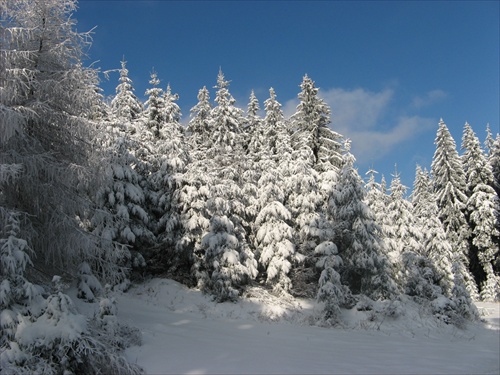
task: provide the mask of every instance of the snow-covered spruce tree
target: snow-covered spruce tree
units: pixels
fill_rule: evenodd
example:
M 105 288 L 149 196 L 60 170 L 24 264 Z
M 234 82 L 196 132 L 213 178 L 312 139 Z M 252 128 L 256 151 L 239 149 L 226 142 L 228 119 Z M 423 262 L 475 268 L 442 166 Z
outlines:
M 295 253 L 295 247 L 293 243 L 293 234 L 292 229 L 289 224 L 291 217 L 290 213 L 279 200 L 279 195 L 272 194 L 267 195 L 273 187 L 269 183 L 270 175 L 266 174 L 260 180 L 266 180 L 261 182 L 264 191 L 260 191 L 266 194 L 262 199 L 261 203 L 262 207 L 255 220 L 255 245 L 260 265 L 264 268 L 264 273 L 267 283 L 273 286 L 274 292 L 278 294 L 290 292 L 291 286 L 291 282 L 288 275 L 291 269 L 293 261 L 300 260 L 300 255 Z
M 155 240 L 153 233 L 149 230 L 151 218 L 146 209 L 146 197 L 144 191 L 144 179 L 134 167 L 140 163 L 131 151 L 137 149 L 134 140 L 129 138 L 128 133 L 112 125 L 102 131 L 99 139 L 102 150 L 101 163 L 97 170 L 102 177 L 94 199 L 96 206 L 87 228 L 100 242 L 100 247 L 108 250 L 87 260 L 99 276 L 114 286 L 126 287 L 128 283 L 129 271 L 144 266 L 144 259 L 141 253 L 143 248 L 151 245 Z M 101 124 L 102 128 L 107 125 Z
M 285 134 L 289 143 L 288 131 L 285 125 L 284 116 L 281 103 L 277 99 L 275 90 L 271 87 L 269 90 L 269 98 L 264 101 L 265 112 L 264 125 L 264 135 L 268 151 L 270 149 L 271 155 L 275 156 L 278 154 L 280 159 L 284 158 L 283 152 L 284 154 L 287 148 L 282 146 L 290 146 L 288 145 L 280 145 L 280 142 L 283 143 L 283 138 Z
M 387 185 L 384 174 L 383 176 L 382 174 L 380 183 L 375 182 L 375 177 L 376 171 L 371 170 L 366 173 L 370 175 L 369 180 L 365 187 L 367 189 L 365 197 L 365 201 L 373 213 L 375 222 L 380 229 L 379 234 L 380 239 L 382 242 L 381 251 L 388 261 L 388 270 L 390 275 L 393 280 L 396 280 L 397 267 L 398 265 L 394 257 L 393 249 L 395 245 L 393 238 L 394 236 L 394 228 L 389 213 L 389 203 L 391 202 L 391 198 L 388 193 Z M 400 292 L 400 288 L 398 285 L 398 289 Z
M 342 267 L 343 263 L 342 259 L 338 254 L 337 246 L 332 241 L 325 241 L 316 247 L 314 252 L 317 259 L 315 266 L 321 271 L 318 283 L 318 289 L 316 299 L 320 302 L 324 302 L 324 307 L 323 320 L 329 324 L 335 324 L 340 314 L 340 307 L 350 304 L 352 297 L 351 293 L 348 287 L 342 284 L 340 275 L 337 271 Z
M 365 201 L 375 216 L 375 220 L 378 225 L 382 226 L 384 220 L 383 220 L 386 216 L 386 210 L 388 205 L 389 199 L 386 189 L 386 183 L 383 175 L 380 183 L 376 183 L 375 176 L 378 172 L 373 169 L 371 169 L 365 173 L 368 175 L 368 181 L 365 185 L 366 192 L 365 197 Z M 382 235 L 386 232 L 381 227 L 382 231 Z
M 155 272 L 164 272 L 168 269 L 173 269 L 177 267 L 180 261 L 175 250 L 176 243 L 181 235 L 179 218 L 180 210 L 178 200 L 180 196 L 174 193 L 183 186 L 183 175 L 190 160 L 189 148 L 184 136 L 184 128 L 180 123 L 181 111 L 177 101 L 180 97 L 172 92 L 169 84 L 164 92 L 159 86 L 159 80 L 154 72 L 150 81 L 153 87 L 145 92 L 149 96 L 146 109 L 141 120 L 135 137 L 141 146 L 137 153 L 141 167 L 139 171 L 144 178 L 143 188 L 146 194 L 146 209 L 151 218 L 149 229 L 156 235 L 156 244 L 152 247 L 148 248 L 145 255 Z
M 429 258 L 434 264 L 437 273 L 438 282 L 445 296 L 450 297 L 454 279 L 452 267 L 453 254 L 451 246 L 446 237 L 443 226 L 438 217 L 438 210 L 435 197 L 432 188 L 432 182 L 428 172 L 417 165 L 415 180 L 412 195 L 411 194 L 414 215 L 417 221 L 417 225 L 421 228 L 422 234 L 423 255 Z
M 496 192 L 498 197 L 500 197 L 500 136 L 498 133 L 491 149 L 490 155 L 488 161 L 492 169 L 493 177 L 493 187 Z M 500 274 L 500 254 L 498 254 L 494 263 L 494 271 L 498 274 Z M 500 231 L 500 212 L 497 212 L 497 230 Z M 496 242 L 499 249 L 500 247 L 500 236 Z
M 500 278 L 494 274 L 492 263 L 498 255 L 499 249 L 495 242 L 499 235 L 497 228 L 497 223 L 499 206 L 499 198 L 492 187 L 493 181 L 493 175 L 491 167 L 483 153 L 478 139 L 470 126 L 467 122 L 464 127 L 462 146 L 464 153 L 462 157 L 466 180 L 466 192 L 468 197 L 466 214 L 471 230 L 469 241 L 469 267 L 481 291 L 480 295 L 482 300 L 495 300 L 500 293 Z
M 180 108 L 176 102 L 179 98 L 179 94 L 173 94 L 169 83 L 163 95 L 164 109 L 163 107 L 164 117 L 166 124 L 171 124 L 177 128 L 176 130 L 181 131 L 182 126 L 180 123 L 181 116 L 182 116 Z
M 312 228 L 322 224 L 323 218 L 318 215 L 319 210 L 324 200 L 318 185 L 319 174 L 314 168 L 317 156 L 313 152 L 316 146 L 315 131 L 320 125 L 329 123 L 329 108 L 321 100 L 318 104 L 317 89 L 311 86 L 312 82 L 306 75 L 300 89 L 304 91 L 299 93 L 299 103 L 297 111 L 286 125 L 286 130 L 290 135 L 290 144 L 291 148 L 289 152 L 290 157 L 281 161 L 284 180 L 285 204 L 292 214 L 293 228 L 295 232 L 294 239 L 298 253 L 308 256 L 312 255 L 314 248 L 325 239 L 317 238 L 320 233 Z M 313 109 L 318 113 L 311 114 L 310 104 L 317 104 L 318 108 Z M 309 89 L 313 89 L 312 94 Z
M 191 186 L 185 186 L 182 191 L 187 193 L 181 200 L 181 218 L 183 222 L 185 233 L 178 244 L 182 248 L 192 250 L 193 263 L 192 272 L 200 287 L 209 292 L 213 292 L 218 300 L 234 298 L 234 293 L 246 282 L 257 275 L 257 264 L 251 251 L 247 239 L 249 224 L 246 219 L 245 200 L 242 193 L 242 174 L 245 170 L 243 155 L 243 147 L 240 126 L 242 122 L 242 111 L 234 106 L 235 102 L 228 90 L 229 82 L 225 80 L 223 73 L 220 70 L 217 80 L 216 104 L 211 110 L 209 120 L 212 144 L 204 150 L 203 161 L 195 161 L 189 165 L 186 175 L 190 177 L 186 179 Z M 210 248 L 207 243 L 199 241 L 194 234 L 205 226 L 207 220 L 213 221 L 215 217 L 228 219 L 232 226 L 230 233 L 237 239 L 236 248 L 221 245 L 221 249 Z M 200 176 L 193 176 L 192 172 L 198 172 L 202 169 L 205 174 L 202 179 L 211 183 L 192 186 L 200 180 Z M 183 199 L 190 195 L 198 196 L 200 200 L 196 202 L 197 206 Z M 222 272 L 218 265 L 224 263 L 229 258 L 233 263 Z M 211 226 L 205 234 L 212 233 L 215 229 Z M 233 257 L 235 250 L 238 258 Z
M 239 151 L 243 147 L 242 140 L 242 133 L 241 128 L 243 121 L 243 111 L 235 106 L 235 100 L 230 93 L 228 88 L 230 82 L 225 79 L 223 72 L 219 70 L 217 81 L 217 85 L 213 88 L 217 89 L 215 100 L 216 104 L 212 109 L 210 113 L 210 120 L 209 124 L 211 140 L 213 144 L 212 151 L 218 154 L 222 152 L 228 154 L 234 151 Z
M 157 76 L 157 73 L 153 70 L 150 76 L 151 78 L 149 82 L 152 87 L 146 90 L 145 94 L 148 98 L 145 104 L 145 109 L 143 113 L 144 118 L 146 127 L 150 130 L 155 137 L 160 137 L 160 129 L 165 121 L 164 114 L 164 105 L 163 90 L 159 87 L 160 81 Z
M 255 183 L 257 183 L 264 172 L 265 173 L 277 169 L 282 161 L 290 159 L 291 152 L 289 135 L 285 123 L 281 105 L 276 99 L 276 95 L 273 88 L 269 89 L 270 97 L 264 102 L 266 114 L 264 120 L 259 120 L 259 124 L 252 136 L 252 140 L 248 150 L 248 155 L 252 164 L 250 168 L 254 176 Z M 278 185 L 283 180 L 282 175 L 278 180 Z
M 260 199 L 258 189 L 259 181 L 263 174 L 270 170 L 275 170 L 277 166 L 276 160 L 266 138 L 266 134 L 268 127 L 265 121 L 259 115 L 260 105 L 252 89 L 247 108 L 247 114 L 244 120 L 243 132 L 245 153 L 241 158 L 242 174 L 241 178 L 245 207 L 246 205 L 247 220 L 250 226 L 250 232 L 248 236 L 249 243 L 254 243 L 255 228 L 253 224 L 258 213 L 262 206 L 259 202 Z
M 326 103 L 318 96 L 319 88 L 315 87 L 314 81 L 305 75 L 300 86 L 301 92 L 298 94 L 299 102 L 296 113 L 291 117 L 292 140 L 292 144 L 295 150 L 306 147 L 310 149 L 312 153 L 312 161 L 318 171 L 322 171 L 325 168 L 324 163 L 340 168 L 342 161 L 341 152 L 342 146 L 340 142 L 341 136 L 337 133 L 332 131 L 328 126 L 330 122 L 330 109 Z
M 478 299 L 478 294 L 477 286 L 469 270 L 469 261 L 468 256 L 469 248 L 467 240 L 470 234 L 470 230 L 465 216 L 465 212 L 467 200 L 465 175 L 461 161 L 456 148 L 456 144 L 443 120 L 441 118 L 435 142 L 436 148 L 432 163 L 431 170 L 439 213 L 439 217 L 444 226 L 446 234 L 454 253 L 454 257 L 452 261 L 454 275 L 465 282 L 467 291 L 473 299 Z M 458 273 L 463 274 L 458 277 Z
M 249 101 L 247 108 L 247 113 L 244 122 L 243 130 L 246 140 L 245 145 L 248 153 L 254 155 L 258 155 L 262 148 L 265 143 L 265 134 L 264 136 L 265 129 L 262 124 L 262 120 L 258 113 L 260 109 L 259 102 L 252 89 L 250 96 Z
M 313 276 L 309 271 L 314 271 L 314 264 L 313 253 L 315 248 L 324 241 L 330 239 L 333 234 L 331 225 L 321 208 L 325 199 L 318 183 L 319 178 L 316 170 L 312 168 L 310 152 L 306 149 L 291 152 L 290 158 L 285 159 L 280 162 L 280 167 L 283 177 L 283 189 L 285 196 L 284 204 L 292 215 L 291 224 L 294 232 L 293 241 L 296 247 L 297 254 L 301 254 L 299 259 L 303 259 L 305 263 L 303 267 L 298 264 L 293 270 L 291 275 L 293 283 L 299 288 L 294 287 L 293 294 L 302 295 L 306 290 L 299 290 L 300 286 L 307 286 Z
M 354 294 L 364 294 L 374 299 L 383 298 L 389 298 L 397 292 L 396 286 L 390 275 L 388 261 L 382 250 L 383 243 L 380 239 L 380 229 L 374 220 L 374 216 L 365 201 L 365 191 L 362 180 L 354 166 L 355 158 L 350 152 L 350 144 L 347 140 L 345 147 L 345 153 L 343 157 L 343 164 L 338 181 L 329 199 L 331 215 L 334 219 L 335 241 L 344 264 L 339 270 L 343 281 Z
M 260 109 L 259 101 L 255 95 L 254 90 L 252 90 L 250 95 L 249 100 L 247 107 L 247 114 L 245 123 L 245 127 L 248 127 L 253 128 L 254 126 L 258 126 L 261 121 L 260 117 L 258 113 Z
M 431 301 L 430 306 L 434 315 L 447 323 L 462 325 L 465 319 L 473 319 L 477 316 L 476 311 L 467 291 L 464 276 L 464 270 L 457 267 L 464 267 L 462 262 L 456 262 L 452 264 L 454 256 L 451 246 L 447 239 L 441 222 L 438 217 L 438 210 L 435 195 L 432 189 L 432 182 L 427 171 L 417 167 L 414 188 L 412 196 L 413 210 L 416 221 L 416 225 L 422 233 L 422 253 L 408 252 L 403 253 L 402 259 L 405 272 L 404 276 L 405 292 L 415 298 Z
M 181 236 L 177 241 L 175 245 L 175 252 L 171 257 L 169 262 L 174 276 L 183 278 L 185 283 L 192 282 L 191 279 L 200 280 L 202 279 L 203 266 L 201 261 L 204 253 L 201 242 L 203 234 L 207 232 L 209 227 L 211 215 L 210 211 L 207 205 L 208 200 L 212 197 L 212 193 L 210 189 L 213 183 L 214 179 L 212 171 L 214 167 L 213 162 L 209 160 L 198 160 L 193 158 L 192 162 L 188 164 L 187 169 L 183 176 L 183 186 L 174 191 L 173 199 L 178 202 L 179 212 L 179 222 L 183 228 L 180 231 Z
M 494 146 L 495 139 L 494 138 L 490 128 L 489 123 L 488 123 L 486 127 L 486 139 L 485 137 L 484 145 L 487 157 L 489 157 L 492 153 Z
M 401 182 L 399 173 L 396 171 L 391 182 L 387 213 L 388 232 L 386 234 L 386 244 L 388 247 L 388 255 L 395 271 L 395 280 L 404 292 L 406 288 L 407 276 L 410 270 L 406 269 L 403 263 L 403 254 L 408 253 L 419 255 L 423 253 L 421 242 L 422 238 L 422 234 L 417 225 L 411 204 L 404 196 L 407 188 Z
M 231 277 L 231 288 L 236 290 L 241 288 L 245 283 L 257 276 L 257 262 L 251 249 L 247 234 L 250 230 L 250 226 L 247 220 L 246 199 L 243 194 L 241 174 L 239 170 L 244 170 L 238 160 L 235 162 L 223 154 L 219 157 L 214 158 L 213 180 L 214 184 L 209 187 L 210 197 L 205 203 L 211 218 L 216 217 L 226 217 L 232 223 L 233 227 L 232 231 L 238 242 L 236 250 L 238 255 L 237 261 L 239 265 L 234 264 L 228 272 L 244 272 L 243 277 L 239 276 Z M 215 267 L 215 263 L 206 257 L 206 251 L 201 253 L 197 259 L 202 266 L 207 272 L 213 282 L 211 285 L 220 285 L 215 282 L 215 278 L 223 277 Z M 226 295 L 224 291 L 220 289 L 214 289 L 217 298 Z M 227 256 L 223 253 L 230 250 L 226 249 L 222 252 L 218 252 L 216 256 L 223 259 Z M 229 287 L 227 283 L 222 283 L 225 285 Z
M 111 108 L 112 112 L 119 120 L 130 121 L 138 118 L 143 109 L 143 105 L 139 100 L 134 93 L 134 89 L 132 84 L 132 80 L 128 77 L 128 70 L 126 67 L 126 61 L 122 59 L 120 73 L 119 84 L 116 88 L 116 94 L 111 103 Z
M 158 225 L 155 229 L 160 241 L 169 246 L 173 246 L 176 240 L 176 234 L 179 224 L 177 202 L 173 200 L 175 189 L 181 186 L 182 182 L 182 175 L 185 171 L 190 159 L 188 152 L 188 147 L 184 137 L 184 128 L 180 123 L 181 113 L 180 108 L 176 102 L 179 98 L 177 94 L 172 94 L 169 84 L 163 96 L 163 113 L 164 123 L 154 143 L 154 162 L 152 166 L 152 173 L 149 178 L 151 185 L 153 191 L 151 195 L 152 199 L 153 212 L 156 218 Z
M 172 270 L 178 274 L 182 273 L 189 279 L 192 273 L 194 279 L 201 280 L 202 265 L 199 261 L 203 253 L 201 243 L 202 235 L 208 231 L 211 215 L 207 206 L 207 202 L 212 196 L 210 189 L 214 182 L 213 172 L 215 168 L 214 160 L 206 157 L 207 151 L 212 145 L 210 130 L 210 123 L 212 106 L 209 100 L 209 92 L 204 86 L 198 93 L 198 103 L 190 109 L 191 117 L 186 132 L 186 141 L 189 147 L 190 160 L 183 175 L 183 184 L 173 194 L 173 200 L 178 202 L 179 214 L 179 222 L 182 228 L 179 232 L 182 236 L 177 239 Z
M 209 119 L 212 107 L 210 101 L 209 91 L 204 87 L 200 89 L 197 96 L 198 102 L 190 111 L 190 120 L 186 130 L 186 134 L 192 151 L 196 151 L 201 149 L 202 145 L 209 146 L 210 142 Z
M 466 193 L 468 197 L 472 196 L 474 188 L 481 183 L 491 185 L 493 181 L 493 175 L 492 170 L 482 149 L 479 140 L 470 125 L 466 122 L 464 126 L 463 132 L 461 149 L 463 150 L 462 160 L 464 173 L 465 173 L 466 189 Z
M 266 118 L 252 134 L 254 142 L 248 151 L 253 163 L 247 170 L 247 174 L 252 176 L 255 183 L 256 192 L 253 204 L 255 211 L 255 216 L 250 215 L 249 219 L 253 218 L 250 238 L 255 248 L 255 256 L 259 259 L 260 273 L 268 285 L 272 286 L 275 294 L 290 293 L 292 284 L 290 278 L 290 272 L 294 264 L 301 260 L 301 256 L 296 253 L 291 225 L 291 215 L 288 209 L 283 206 L 285 197 L 283 186 L 284 177 L 276 147 L 281 132 L 286 132 L 283 122 L 283 116 L 280 103 L 276 101 L 276 96 L 273 89 L 270 89 L 270 98 L 265 102 L 266 110 Z M 286 155 L 291 155 L 282 148 Z M 250 180 L 247 186 L 251 186 Z
M 329 128 L 330 118 L 330 108 L 318 95 L 319 90 L 306 74 L 300 86 L 301 90 L 298 96 L 299 102 L 296 112 L 291 118 L 288 124 L 288 129 L 291 134 L 291 142 L 292 150 L 289 174 L 285 175 L 286 197 L 285 203 L 291 212 L 294 223 L 294 228 L 297 233 L 296 242 L 298 251 L 306 256 L 304 266 L 309 270 L 314 270 L 313 249 L 323 241 L 331 239 L 332 232 L 326 202 L 331 190 L 335 184 L 338 171 L 341 164 L 341 153 L 340 135 Z M 302 284 L 301 278 L 308 275 L 302 275 L 297 281 Z
M 240 248 L 241 246 L 234 232 L 234 226 L 231 220 L 226 216 L 213 215 L 210 221 L 209 231 L 203 236 L 201 245 L 205 252 L 204 257 L 205 264 L 210 265 L 210 270 L 204 276 L 203 285 L 204 289 L 213 293 L 217 301 L 222 302 L 226 300 L 235 300 L 239 295 L 238 287 L 245 284 L 249 276 L 249 271 L 245 265 L 241 262 Z
M 488 160 L 492 170 L 493 176 L 493 186 L 499 197 L 500 195 L 500 134 L 497 135 L 492 147 L 490 156 L 489 156 Z

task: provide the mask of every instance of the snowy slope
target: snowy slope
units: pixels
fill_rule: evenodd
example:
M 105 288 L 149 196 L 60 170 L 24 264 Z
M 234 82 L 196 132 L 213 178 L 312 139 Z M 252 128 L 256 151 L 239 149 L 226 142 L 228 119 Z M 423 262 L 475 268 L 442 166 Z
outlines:
M 302 300 L 283 301 L 268 295 L 260 289 L 251 289 L 248 296 L 236 303 L 215 304 L 208 296 L 168 279 L 154 279 L 131 289 L 118 297 L 118 314 L 121 320 L 140 329 L 144 345 L 130 348 L 124 353 L 130 361 L 143 367 L 148 374 L 314 374 L 343 374 L 347 373 L 370 374 L 455 374 L 478 373 L 495 374 L 500 372 L 499 353 L 500 347 L 499 304 L 480 304 L 480 308 L 488 322 L 471 324 L 464 330 L 425 317 L 416 305 L 397 319 L 388 318 L 371 321 L 369 311 L 344 311 L 345 327 L 326 328 L 313 325 L 320 310 L 313 302 Z

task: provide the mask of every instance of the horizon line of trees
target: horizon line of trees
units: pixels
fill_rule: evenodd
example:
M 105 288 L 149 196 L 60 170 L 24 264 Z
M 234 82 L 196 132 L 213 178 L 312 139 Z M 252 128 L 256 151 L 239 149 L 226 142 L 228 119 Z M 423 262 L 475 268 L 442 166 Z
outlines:
M 235 102 L 227 89 L 229 84 L 220 70 L 217 81 L 215 105 L 209 102 L 209 92 L 204 86 L 198 93 L 199 103 L 192 108 L 190 119 L 185 130 L 180 123 L 181 113 L 176 101 L 179 96 L 171 93 L 170 84 L 166 91 L 149 89 L 145 93 L 150 96 L 144 106 L 134 94 L 125 61 L 122 61 L 120 81 L 110 107 L 111 115 L 117 116 L 114 121 L 127 121 L 133 125 L 130 134 L 136 136 L 139 127 L 153 118 L 151 113 L 159 114 L 154 120 L 155 136 L 161 139 L 159 130 L 162 123 L 165 128 L 174 126 L 180 135 L 181 143 L 186 142 L 187 155 L 196 155 L 201 152 L 203 157 L 211 157 L 211 149 L 216 148 L 215 154 L 221 155 L 228 140 L 233 143 L 240 136 L 242 143 L 236 151 L 257 161 L 254 173 L 254 185 L 259 187 L 259 179 L 265 171 L 258 167 L 263 155 L 269 159 L 292 158 L 294 165 L 308 166 L 314 170 L 313 177 L 308 173 L 300 178 L 312 180 L 306 190 L 309 194 L 319 185 L 324 187 L 323 176 L 328 179 L 329 189 L 334 190 L 332 182 L 338 182 L 338 176 L 347 163 L 343 158 L 352 158 L 350 165 L 354 169 L 354 157 L 349 155 L 350 145 L 342 143 L 342 136 L 329 128 L 330 110 L 324 101 L 317 95 L 318 90 L 307 74 L 302 81 L 297 112 L 288 119 L 284 117 L 274 89 L 270 88 L 270 97 L 265 102 L 265 118 L 259 118 L 259 103 L 252 90 L 245 116 L 243 110 L 235 106 Z M 421 195 L 425 196 L 426 204 L 433 200 L 438 210 L 432 214 L 437 215 L 446 234 L 446 238 L 461 260 L 463 276 L 469 293 L 476 299 L 491 300 L 496 298 L 498 278 L 498 136 L 494 139 L 488 126 L 484 150 L 470 125 L 465 123 L 461 148 L 463 155 L 458 154 L 455 143 L 441 118 L 436 139 L 436 151 L 433 159 L 431 173 L 417 165 L 414 189 L 409 199 L 405 199 L 406 186 L 399 188 L 392 184 L 401 184 L 397 172 L 389 190 L 389 199 L 397 189 L 404 191 L 399 198 L 411 202 L 415 220 L 422 220 L 423 208 L 417 207 Z M 369 171 L 370 179 L 363 194 L 379 189 L 386 194 L 385 177 L 380 184 L 374 181 L 375 171 Z M 217 131 L 217 122 L 228 122 L 222 141 L 219 133 L 210 134 L 210 129 Z M 386 215 L 378 213 L 381 208 L 372 202 L 370 209 L 381 218 L 376 223 L 380 225 Z M 232 114 L 233 118 L 214 119 L 219 109 L 223 115 Z M 280 170 L 281 160 L 273 165 L 273 173 L 284 174 Z M 287 145 L 281 144 L 281 150 L 277 150 L 275 138 L 284 139 Z M 156 87 L 160 84 L 157 75 L 153 72 L 151 84 Z M 322 195 L 323 204 L 330 199 L 331 192 Z M 230 144 L 230 153 L 236 165 L 234 156 L 235 144 Z M 335 220 L 331 213 L 329 217 L 323 211 L 320 217 Z M 422 234 L 414 233 L 415 240 L 421 240 Z M 290 204 L 285 191 L 285 209 Z M 227 103 L 219 104 L 225 94 Z M 283 186 L 284 179 L 274 184 Z M 456 262 L 450 254 L 450 263 Z M 289 162 L 282 165 L 290 169 Z M 433 216 L 428 214 L 424 221 Z M 164 114 L 161 118 L 162 107 Z
M 137 97 L 123 60 L 115 96 L 108 106 L 100 93 L 98 70 L 81 65 L 88 35 L 76 32 L 71 16 L 77 5 L 75 0 L 6 0 L 2 12 L 0 119 L 0 266 L 1 347 L 0 360 L 3 368 L 47 372 L 69 371 L 83 372 L 104 366 L 111 371 L 132 372 L 138 370 L 118 359 L 116 341 L 108 351 L 92 339 L 93 327 L 103 327 L 112 336 L 121 330 L 112 323 L 113 310 L 105 292 L 111 288 L 125 290 L 134 276 L 159 273 L 204 290 L 220 302 L 237 299 L 249 284 L 258 283 L 280 296 L 291 295 L 315 298 L 324 303 L 324 322 L 337 323 L 341 308 L 351 308 L 363 299 L 398 301 L 404 296 L 431 307 L 433 313 L 448 323 L 477 317 L 473 300 L 500 301 L 499 212 L 500 174 L 500 135 L 488 135 L 483 149 L 471 126 L 465 123 L 460 155 L 443 119 L 436 134 L 436 148 L 430 172 L 417 166 L 412 195 L 405 199 L 406 188 L 395 173 L 388 188 L 384 178 L 378 183 L 372 170 L 366 183 L 356 169 L 349 141 L 330 128 L 330 108 L 320 97 L 314 81 L 305 74 L 299 88 L 297 112 L 286 119 L 273 88 L 264 102 L 264 116 L 260 117 L 260 104 L 252 91 L 246 111 L 237 106 L 221 69 L 218 74 L 213 102 L 206 86 L 200 89 L 186 128 L 182 124 L 178 98 L 169 85 L 164 91 L 154 70 L 144 104 Z M 55 277 L 53 290 L 40 281 L 58 274 L 64 268 L 64 276 L 78 281 L 79 297 L 89 301 L 104 298 L 100 320 L 84 325 Z M 54 326 L 72 321 L 73 335 L 39 343 L 35 334 L 47 320 Z M 74 348 L 69 360 L 64 348 Z

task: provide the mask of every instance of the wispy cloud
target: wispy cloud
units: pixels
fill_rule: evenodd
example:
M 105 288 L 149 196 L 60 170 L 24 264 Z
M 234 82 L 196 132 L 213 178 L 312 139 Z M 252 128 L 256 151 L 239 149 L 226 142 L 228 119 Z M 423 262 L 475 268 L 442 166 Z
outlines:
M 426 118 L 418 116 L 400 116 L 388 130 L 367 129 L 345 128 L 339 128 L 339 132 L 352 140 L 352 150 L 358 161 L 362 163 L 379 160 L 380 159 L 398 145 L 416 138 L 419 134 L 435 127 L 435 119 Z
M 412 106 L 417 109 L 434 104 L 438 102 L 447 97 L 447 93 L 444 91 L 439 89 L 435 89 L 428 92 L 423 96 L 418 96 L 414 98 L 412 102 Z
M 352 126 L 356 129 L 366 129 L 375 127 L 384 113 L 388 108 L 394 94 L 393 89 L 386 89 L 380 92 L 375 93 L 360 88 L 352 90 L 347 90 L 339 88 L 334 88 L 321 93 L 321 97 L 330 105 L 334 122 L 333 128 L 345 128 Z

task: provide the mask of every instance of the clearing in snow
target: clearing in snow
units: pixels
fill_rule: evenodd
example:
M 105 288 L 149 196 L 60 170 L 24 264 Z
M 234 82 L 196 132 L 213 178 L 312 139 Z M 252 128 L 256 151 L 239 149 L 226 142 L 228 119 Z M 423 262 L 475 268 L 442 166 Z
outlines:
M 137 328 L 142 332 L 142 345 L 130 347 L 125 353 L 128 360 L 139 365 L 149 374 L 393 374 L 498 374 L 500 370 L 500 350 L 499 303 L 479 303 L 478 307 L 484 319 L 480 322 L 469 323 L 462 329 L 439 321 L 425 313 L 423 307 L 406 300 L 404 312 L 393 318 L 370 311 L 342 310 L 343 327 L 322 327 L 317 324 L 322 307 L 312 300 L 276 298 L 260 288 L 250 288 L 238 302 L 215 303 L 209 296 L 169 279 L 153 279 L 133 287 L 126 293 L 117 296 L 119 320 Z M 93 305 L 85 304 L 88 314 Z M 83 302 L 77 302 L 83 308 Z

